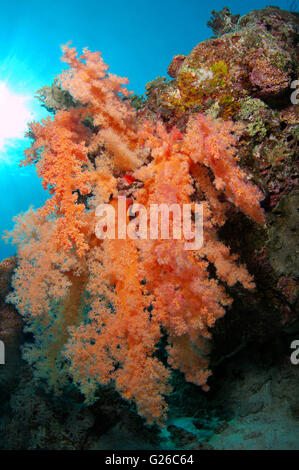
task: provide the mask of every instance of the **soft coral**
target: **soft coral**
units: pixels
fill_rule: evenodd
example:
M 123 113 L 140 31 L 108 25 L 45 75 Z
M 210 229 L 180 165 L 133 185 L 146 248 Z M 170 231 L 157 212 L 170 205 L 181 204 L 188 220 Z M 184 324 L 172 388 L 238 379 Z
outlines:
M 209 376 L 207 340 L 211 335 L 210 329 L 232 301 L 225 292 L 224 282 L 231 286 L 237 282 L 250 289 L 254 287 L 252 277 L 217 237 L 218 228 L 225 223 L 227 208 L 231 202 L 259 223 L 263 223 L 264 215 L 259 205 L 262 195 L 238 166 L 235 148 L 236 139 L 233 124 L 199 115 L 191 117 L 184 134 L 174 128 L 168 133 L 162 122 L 137 124 L 135 112 L 120 95 L 129 96 L 123 85 L 127 82 L 109 74 L 99 54 L 86 51 L 79 59 L 75 50 L 65 46 L 64 59 L 71 67 L 61 77 L 61 83 L 82 104 L 67 111 L 58 111 L 54 118 L 31 126 L 34 142 L 27 154 L 26 163 L 35 163 L 45 186 L 53 195 L 44 208 L 19 220 L 13 235 L 19 247 L 19 265 L 14 278 L 14 292 L 10 298 L 18 307 L 37 340 L 27 348 L 26 357 L 35 365 L 38 375 L 46 378 L 50 384 L 59 381 L 57 375 L 71 375 L 89 401 L 93 400 L 98 385 L 114 381 L 116 387 L 124 397 L 137 403 L 138 411 L 150 422 L 161 422 L 165 417 L 166 405 L 164 397 L 169 391 L 170 369 L 158 359 L 157 348 L 162 335 L 168 338 L 168 365 L 181 370 L 189 380 L 205 388 Z M 189 204 L 202 203 L 204 210 L 204 245 L 196 251 L 184 250 L 184 240 L 98 240 L 94 233 L 96 205 L 116 198 L 123 171 L 131 171 L 129 180 L 125 177 L 126 183 L 131 186 L 131 196 L 149 210 L 151 204 Z M 82 123 L 87 115 L 93 118 L 93 130 Z M 151 157 L 142 164 L 141 154 Z M 215 267 L 216 277 L 211 276 L 211 264 Z M 225 193 L 225 203 L 220 197 Z

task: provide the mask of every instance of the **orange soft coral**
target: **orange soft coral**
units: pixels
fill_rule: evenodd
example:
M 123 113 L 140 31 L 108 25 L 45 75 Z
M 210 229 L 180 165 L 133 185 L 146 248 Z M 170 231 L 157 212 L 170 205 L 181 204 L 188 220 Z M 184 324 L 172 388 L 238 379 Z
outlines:
M 23 163 L 24 165 L 36 162 L 37 174 L 41 177 L 44 189 L 48 189 L 53 196 L 39 212 L 45 217 L 51 214 L 56 214 L 58 218 L 56 230 L 54 234 L 59 246 L 71 248 L 74 244 L 81 254 L 88 248 L 82 230 L 85 224 L 84 219 L 84 204 L 78 204 L 78 194 L 85 195 L 90 191 L 89 179 L 90 177 L 86 168 L 88 161 L 85 142 L 86 136 L 86 128 L 81 124 L 82 116 L 80 110 L 73 109 L 69 111 L 59 111 L 51 121 L 50 117 L 40 123 L 32 123 L 30 127 L 34 140 L 31 148 L 25 152 L 26 158 Z
M 187 128 L 186 136 L 184 142 L 183 150 L 188 153 L 193 161 L 201 164 L 211 169 L 215 178 L 213 183 L 216 188 L 224 192 L 231 201 L 244 212 L 250 216 L 259 223 L 264 223 L 264 213 L 259 204 L 263 196 L 257 187 L 246 181 L 246 175 L 237 164 L 237 159 L 235 147 L 236 139 L 233 133 L 234 129 L 232 121 L 213 120 L 200 114 L 195 117 L 190 119 Z
M 210 373 L 207 353 L 211 329 L 232 303 L 225 290 L 225 283 L 230 286 L 238 282 L 248 289 L 254 288 L 253 279 L 247 270 L 218 238 L 217 231 L 225 222 L 228 206 L 232 204 L 261 224 L 264 216 L 259 204 L 262 196 L 259 190 L 249 182 L 237 163 L 235 130 L 232 123 L 197 115 L 190 117 L 185 134 L 174 128 L 168 133 L 161 122 L 137 124 L 135 112 L 119 94 L 129 95 L 123 86 L 127 81 L 109 74 L 99 54 L 86 51 L 79 59 L 74 49 L 65 46 L 63 59 L 71 66 L 61 77 L 61 84 L 82 104 L 67 111 L 58 111 L 54 118 L 30 126 L 34 142 L 26 154 L 26 163 L 35 163 L 45 188 L 50 190 L 52 197 L 41 210 L 20 217 L 12 235 L 19 251 L 19 265 L 14 278 L 14 291 L 10 297 L 26 320 L 27 327 L 35 335 L 35 342 L 25 348 L 25 358 L 34 365 L 38 376 L 46 379 L 52 390 L 60 390 L 70 375 L 89 401 L 94 401 L 99 384 L 113 383 L 124 398 L 135 401 L 139 413 L 150 422 L 162 423 L 166 415 L 165 397 L 170 391 L 169 381 L 171 368 L 182 370 L 187 380 L 206 388 Z M 177 205 L 181 210 L 186 203 L 195 211 L 195 203 L 203 205 L 204 243 L 196 249 L 185 250 L 185 240 L 176 238 L 99 240 L 94 233 L 96 223 L 95 208 L 97 204 L 110 201 L 115 209 L 117 195 L 129 192 L 131 202 L 142 204 L 149 212 L 152 204 Z M 161 336 L 167 341 L 168 366 L 158 359 L 157 349 Z M 84 126 L 85 117 L 92 118 L 94 126 Z M 211 276 L 211 264 L 215 267 L 216 277 Z M 190 232 L 195 225 L 190 218 Z
M 102 245 L 101 249 L 95 249 L 90 264 L 90 273 L 89 284 L 85 287 L 90 294 L 91 309 L 88 323 L 71 329 L 71 337 L 66 349 L 66 355 L 71 361 L 71 373 L 90 402 L 93 400 L 97 384 L 104 384 L 113 380 L 118 391 L 126 398 L 136 402 L 139 413 L 147 418 L 148 422 L 159 421 L 165 416 L 166 406 L 162 395 L 170 391 L 167 382 L 170 373 L 153 355 L 160 336 L 160 329 L 157 323 L 151 321 L 148 309 L 152 298 L 145 294 L 146 288 L 140 283 L 139 262 L 139 254 L 133 241 L 119 240 L 105 240 Z
M 119 77 L 107 72 L 109 67 L 103 62 L 101 55 L 97 52 L 94 53 L 85 48 L 83 55 L 78 57 L 75 49 L 65 45 L 63 49 L 64 54 L 62 59 L 71 67 L 60 76 L 60 80 L 63 86 L 78 100 L 83 104 L 88 106 L 87 110 L 93 118 L 94 124 L 100 128 L 94 137 L 91 145 L 104 143 L 110 153 L 116 167 L 125 170 L 135 168 L 139 162 L 136 148 L 137 140 L 135 118 L 135 111 L 126 102 L 121 100 L 120 96 L 128 97 L 130 93 L 124 86 L 128 83 L 128 79 Z

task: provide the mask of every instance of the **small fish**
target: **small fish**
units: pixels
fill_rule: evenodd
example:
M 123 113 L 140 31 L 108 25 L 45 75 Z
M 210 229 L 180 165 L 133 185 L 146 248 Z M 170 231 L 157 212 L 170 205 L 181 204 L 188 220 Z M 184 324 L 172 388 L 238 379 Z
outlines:
M 126 174 L 125 173 L 124 178 L 128 184 L 132 184 L 135 180 L 135 179 L 132 175 L 128 174 Z

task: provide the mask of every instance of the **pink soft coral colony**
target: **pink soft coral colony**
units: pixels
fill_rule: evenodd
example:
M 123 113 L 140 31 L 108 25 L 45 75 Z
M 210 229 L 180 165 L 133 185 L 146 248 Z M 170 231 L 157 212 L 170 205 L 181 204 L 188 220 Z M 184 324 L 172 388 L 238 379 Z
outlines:
M 225 283 L 230 286 L 238 282 L 248 289 L 254 289 L 253 279 L 247 270 L 217 237 L 218 228 L 225 223 L 228 206 L 234 205 L 257 222 L 262 224 L 265 216 L 259 205 L 262 195 L 238 165 L 236 151 L 237 132 L 232 122 L 211 119 L 202 114 L 192 115 L 183 133 L 174 127 L 168 133 L 162 122 L 139 121 L 128 99 L 127 80 L 110 74 L 100 54 L 86 50 L 79 58 L 74 48 L 65 45 L 63 59 L 70 66 L 60 77 L 60 84 L 78 103 L 75 107 L 57 112 L 54 117 L 31 125 L 33 143 L 22 164 L 35 164 L 44 186 L 52 195 L 43 208 L 18 216 L 14 231 L 10 234 L 17 245 L 19 263 L 15 274 L 10 298 L 25 319 L 27 331 L 34 333 L 35 341 L 24 347 L 24 356 L 34 367 L 35 373 L 56 393 L 61 392 L 71 378 L 85 395 L 87 403 L 92 403 L 99 394 L 99 386 L 112 382 L 123 397 L 136 403 L 138 413 L 150 423 L 164 424 L 167 410 L 165 396 L 171 392 L 171 369 L 179 369 L 187 380 L 208 390 L 207 381 L 210 374 L 207 355 L 210 330 L 232 302 L 225 290 Z M 95 235 L 95 209 L 99 203 L 114 203 L 124 187 L 121 183 L 125 174 L 129 174 L 131 200 L 147 207 L 153 203 L 202 204 L 204 211 L 204 242 L 200 250 L 184 250 L 184 240 L 165 239 L 151 240 L 132 239 L 100 240 Z M 159 361 L 158 344 L 162 336 L 167 339 L 168 366 Z M 216 277 L 211 276 L 210 264 L 215 267 Z M 86 125 L 86 120 L 92 120 L 93 126 Z

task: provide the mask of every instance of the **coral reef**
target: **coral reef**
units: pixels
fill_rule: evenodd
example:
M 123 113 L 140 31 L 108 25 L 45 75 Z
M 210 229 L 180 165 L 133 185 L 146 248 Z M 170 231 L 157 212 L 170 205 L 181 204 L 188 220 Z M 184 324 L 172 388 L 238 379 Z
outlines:
M 206 341 L 211 335 L 209 330 L 232 302 L 222 284 L 232 286 L 238 282 L 246 289 L 254 289 L 253 278 L 217 236 L 217 231 L 225 222 L 229 204 L 233 204 L 259 224 L 264 224 L 264 215 L 259 203 L 263 196 L 259 189 L 248 181 L 247 174 L 237 165 L 236 144 L 238 131 L 230 121 L 225 122 L 196 114 L 190 118 L 184 134 L 173 128 L 168 132 L 162 123 L 137 122 L 135 110 L 119 96 L 127 97 L 126 80 L 107 73 L 107 68 L 99 54 L 87 51 L 78 59 L 75 49 L 65 46 L 63 59 L 71 67 L 60 76 L 60 83 L 83 105 L 56 112 L 54 117 L 31 125 L 32 147 L 26 151 L 24 165 L 35 164 L 44 186 L 52 195 L 43 208 L 19 217 L 11 235 L 18 248 L 18 265 L 13 281 L 14 290 L 9 298 L 18 308 L 35 340 L 24 347 L 24 358 L 33 365 L 37 376 L 45 380 L 50 388 L 57 393 L 62 390 L 70 375 L 85 395 L 88 403 L 94 402 L 98 385 L 113 382 L 124 398 L 136 401 L 139 414 L 147 418 L 148 423 L 164 421 L 167 406 L 164 398 L 170 391 L 170 370 L 155 355 L 160 338 L 167 338 L 167 365 L 183 372 L 187 380 L 208 389 L 206 383 L 209 376 Z M 94 232 L 97 221 L 95 208 L 100 203 L 115 199 L 124 192 L 117 185 L 124 179 L 130 186 L 136 179 L 140 184 L 131 190 L 129 205 L 134 201 L 150 212 L 152 204 L 189 205 L 195 213 L 194 202 L 201 202 L 203 207 L 204 243 L 190 251 L 185 249 L 185 239 L 170 239 L 158 233 L 156 239 L 134 237 L 99 240 Z M 93 129 L 83 123 L 88 116 L 92 118 Z M 214 266 L 215 276 L 210 274 L 210 266 Z
M 18 247 L 18 264 L 12 282 L 13 290 L 9 297 L 23 317 L 29 336 L 22 355 L 31 366 L 27 386 L 19 386 L 11 400 L 10 408 L 21 406 L 25 399 L 22 394 L 34 387 L 33 400 L 46 417 L 53 411 L 54 402 L 71 394 L 74 400 L 76 426 L 70 425 L 56 413 L 49 430 L 44 429 L 44 416 L 37 417 L 35 428 L 22 443 L 22 429 L 33 414 L 32 409 L 24 409 L 24 423 L 19 425 L 20 448 L 108 448 L 115 439 L 127 445 L 121 436 L 139 431 L 139 444 L 169 448 L 232 448 L 236 433 L 243 437 L 242 448 L 296 448 L 296 439 L 287 441 L 286 435 L 296 429 L 296 405 L 293 398 L 297 374 L 288 361 L 289 342 L 298 334 L 298 258 L 297 254 L 298 182 L 298 107 L 290 102 L 291 84 L 298 74 L 298 15 L 271 6 L 240 17 L 226 10 L 212 13 L 211 26 L 216 37 L 198 44 L 188 56 L 176 55 L 168 68 L 171 80 L 160 77 L 146 85 L 146 99 L 131 94 L 126 88 L 127 81 L 110 74 L 100 55 L 86 50 L 78 58 L 75 49 L 65 46 L 63 58 L 70 66 L 52 86 L 40 90 L 40 99 L 54 115 L 41 123 L 32 123 L 29 134 L 33 141 L 23 164 L 34 164 L 51 196 L 44 208 L 19 216 L 11 236 Z M 147 208 L 154 203 L 189 204 L 202 203 L 204 208 L 204 245 L 195 252 L 185 251 L 180 240 L 99 240 L 95 234 L 97 204 L 109 202 L 117 212 L 117 196 L 126 196 L 128 207 L 137 202 Z M 101 429 L 97 419 L 108 407 L 112 397 L 115 408 L 105 429 Z M 144 427 L 141 418 L 133 412 L 136 404 L 139 415 L 149 423 L 166 424 L 162 431 Z M 275 435 L 264 441 L 268 427 L 262 422 L 267 422 Z M 197 388 L 208 389 L 207 378 L 212 390 L 206 395 Z M 281 409 L 281 416 L 272 417 L 274 409 Z M 74 386 L 78 386 L 86 400 L 85 404 Z M 290 388 L 282 398 L 280 387 Z M 75 437 L 71 435 L 72 427 L 79 428 Z M 123 398 L 116 397 L 112 384 Z M 261 428 L 253 427 L 259 418 Z M 50 391 L 62 397 L 52 398 Z
M 163 77 L 148 91 L 146 104 L 139 114 L 153 120 L 157 116 L 164 121 L 166 126 L 176 125 L 183 133 L 190 115 L 199 110 L 215 118 L 232 119 L 241 129 L 237 145 L 241 166 L 250 170 L 252 179 L 263 191 L 265 198 L 262 204 L 266 211 L 267 225 L 259 227 L 232 210 L 226 224 L 221 228 L 220 235 L 245 261 L 256 282 L 255 294 L 239 290 L 237 286 L 233 288 L 234 301 L 230 314 L 217 321 L 213 335 L 215 346 L 216 362 L 233 350 L 237 351 L 252 341 L 262 341 L 280 333 L 283 324 L 293 324 L 295 330 L 298 319 L 298 263 L 296 255 L 297 235 L 296 221 L 298 210 L 297 196 L 298 186 L 298 105 L 291 103 L 291 83 L 298 75 L 298 13 L 281 10 L 275 6 L 260 10 L 255 10 L 240 18 L 235 17 L 233 25 L 229 11 L 213 12 L 214 21 L 209 23 L 217 37 L 198 44 L 188 56 L 175 56 L 168 69 L 173 80 L 168 81 Z M 227 30 L 224 21 L 228 17 Z M 239 232 L 243 234 L 242 238 L 238 237 Z
M 200 109 L 221 116 L 226 119 L 236 118 L 236 114 L 248 98 L 265 100 L 266 105 L 271 105 L 272 101 L 276 99 L 276 108 L 280 108 L 285 104 L 284 111 L 296 112 L 289 99 L 291 81 L 297 78 L 297 51 L 296 46 L 298 26 L 298 16 L 275 7 L 269 7 L 262 10 L 253 11 L 239 19 L 232 31 L 220 28 L 216 38 L 199 43 L 188 56 L 175 56 L 168 69 L 171 77 L 176 79 L 169 82 L 164 82 L 163 87 L 155 87 L 155 95 L 149 94 L 149 110 L 155 108 L 155 112 L 168 122 L 174 121 L 182 126 L 187 121 L 182 118 L 177 121 L 179 116 Z M 231 18 L 220 12 L 216 18 Z

